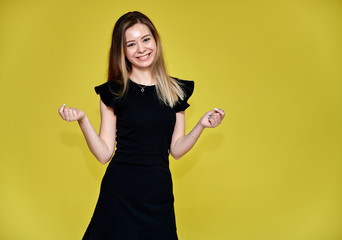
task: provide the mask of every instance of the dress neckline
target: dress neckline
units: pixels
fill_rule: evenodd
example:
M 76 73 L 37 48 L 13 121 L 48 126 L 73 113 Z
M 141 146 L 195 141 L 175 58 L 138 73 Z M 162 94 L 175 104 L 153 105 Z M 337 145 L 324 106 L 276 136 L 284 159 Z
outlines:
M 155 87 L 156 85 L 157 84 L 147 85 L 141 84 L 136 82 L 129 78 L 130 81 L 135 84 L 142 87 Z

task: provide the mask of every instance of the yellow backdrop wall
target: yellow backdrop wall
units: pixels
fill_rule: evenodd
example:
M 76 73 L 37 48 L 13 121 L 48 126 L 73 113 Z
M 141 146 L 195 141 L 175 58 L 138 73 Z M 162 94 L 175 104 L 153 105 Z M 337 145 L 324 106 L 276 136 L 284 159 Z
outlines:
M 106 167 L 98 163 L 88 150 L 77 123 L 62 122 L 56 110 L 63 103 L 85 110 L 96 129 L 99 125 L 99 99 L 92 88 L 105 81 L 107 58 L 112 28 L 117 18 L 128 11 L 138 10 L 150 16 L 161 33 L 170 75 L 196 81 L 196 87 L 187 112 L 187 130 L 191 129 L 203 113 L 215 107 L 223 107 L 228 114 L 222 126 L 206 130 L 193 150 L 180 160 L 171 159 L 171 167 L 174 180 L 176 215 L 180 240 L 234 239 L 291 240 L 329 240 L 342 239 L 341 177 L 342 163 L 342 67 L 342 2 L 326 0 L 274 1 L 270 0 L 252 1 L 214 0 L 210 1 L 182 0 L 80 1 L 6 0 L 0 2 L 0 74 L 1 80 L 0 205 L 0 238 L 13 240 L 80 239 L 91 218 L 98 196 L 100 183 Z

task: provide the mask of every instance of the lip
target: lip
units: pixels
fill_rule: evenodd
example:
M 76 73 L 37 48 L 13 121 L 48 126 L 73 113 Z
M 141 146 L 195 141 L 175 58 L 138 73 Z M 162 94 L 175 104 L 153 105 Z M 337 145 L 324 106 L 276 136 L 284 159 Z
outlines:
M 144 61 L 148 60 L 152 53 L 151 51 L 150 53 L 148 53 L 144 55 L 137 57 L 136 58 L 142 61 Z

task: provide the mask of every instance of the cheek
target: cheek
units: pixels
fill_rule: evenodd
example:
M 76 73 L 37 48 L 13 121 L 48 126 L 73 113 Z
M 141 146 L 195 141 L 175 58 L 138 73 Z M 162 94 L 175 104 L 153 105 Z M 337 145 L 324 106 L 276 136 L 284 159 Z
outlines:
M 151 49 L 152 47 L 155 51 L 157 47 L 155 41 L 154 41 L 150 43 L 151 47 Z
M 129 59 L 133 57 L 133 51 L 131 50 L 126 50 L 125 53 L 126 57 Z

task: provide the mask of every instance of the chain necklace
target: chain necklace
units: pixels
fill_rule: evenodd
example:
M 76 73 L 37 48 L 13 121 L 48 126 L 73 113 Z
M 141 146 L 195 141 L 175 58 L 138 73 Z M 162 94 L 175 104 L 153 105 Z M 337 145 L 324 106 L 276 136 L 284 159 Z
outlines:
M 145 87 L 147 86 L 142 87 L 140 84 L 136 83 L 140 88 L 142 93 L 143 92 L 145 91 Z
M 140 90 L 142 93 L 145 92 L 145 88 L 148 86 L 154 86 L 152 85 L 146 85 L 140 84 L 135 81 L 134 81 L 130 78 L 131 81 L 137 85 L 139 85 L 137 86 L 141 89 Z

